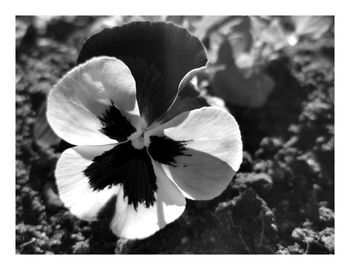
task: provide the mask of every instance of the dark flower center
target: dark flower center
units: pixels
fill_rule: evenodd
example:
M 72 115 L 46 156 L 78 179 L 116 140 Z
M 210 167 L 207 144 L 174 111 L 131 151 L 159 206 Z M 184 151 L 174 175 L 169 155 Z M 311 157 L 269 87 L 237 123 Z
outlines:
M 120 184 L 124 190 L 124 195 L 128 200 L 128 204 L 132 204 L 136 210 L 139 203 L 141 203 L 148 207 L 152 206 L 155 201 L 155 194 L 157 190 L 156 177 L 152 163 L 151 157 L 156 161 L 167 165 L 176 166 L 175 156 L 186 155 L 184 152 L 187 141 L 177 141 L 165 136 L 150 136 L 148 148 L 144 147 L 144 141 L 143 132 L 137 133 L 135 128 L 131 124 L 112 103 L 105 113 L 100 119 L 103 125 L 102 132 L 111 138 L 123 141 L 130 139 L 129 141 L 120 143 L 110 150 L 105 152 L 101 155 L 94 158 L 92 163 L 85 169 L 83 173 L 89 179 L 89 183 L 92 189 L 98 191 Z M 137 135 L 134 139 L 133 135 Z

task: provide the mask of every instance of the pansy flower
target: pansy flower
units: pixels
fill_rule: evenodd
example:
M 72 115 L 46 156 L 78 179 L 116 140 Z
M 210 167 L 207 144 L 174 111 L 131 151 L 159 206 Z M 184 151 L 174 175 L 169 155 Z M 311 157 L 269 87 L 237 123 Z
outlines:
M 68 149 L 63 152 L 57 163 L 55 174 L 60 197 L 67 208 L 80 219 L 92 221 L 105 217 L 109 213 L 111 230 L 119 237 L 132 238 L 145 238 L 176 219 L 183 213 L 186 203 L 185 198 L 196 200 L 209 200 L 219 195 L 227 186 L 238 169 L 242 159 L 242 145 L 239 127 L 231 115 L 216 108 L 206 107 L 189 111 L 175 100 L 180 91 L 187 87 L 192 87 L 189 81 L 195 74 L 197 70 L 205 65 L 207 60 L 205 51 L 200 41 L 185 30 L 172 24 L 160 22 L 135 22 L 121 26 L 104 30 L 88 39 L 80 53 L 77 66 L 67 73 L 53 88 L 48 96 L 47 117 L 52 128 L 59 137 L 76 146 Z

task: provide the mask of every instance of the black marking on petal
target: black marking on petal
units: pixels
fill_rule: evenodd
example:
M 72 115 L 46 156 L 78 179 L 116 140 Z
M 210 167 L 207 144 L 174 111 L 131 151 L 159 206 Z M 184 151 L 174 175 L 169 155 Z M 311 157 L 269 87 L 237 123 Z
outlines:
M 111 105 L 109 106 L 101 118 L 100 116 L 99 118 L 103 126 L 101 130 L 102 134 L 103 133 L 112 139 L 114 139 L 118 141 L 125 141 L 127 138 L 129 136 L 136 131 L 135 127 L 131 125 L 131 123 L 127 120 L 125 116 L 123 116 L 116 106 L 115 107 L 113 101 L 111 101 Z
M 119 144 L 112 149 L 93 159 L 93 163 L 88 166 L 84 171 L 84 175 L 89 178 L 89 183 L 92 189 L 98 191 L 119 184 L 123 185 L 124 191 L 124 197 L 128 197 L 128 203 L 133 205 L 136 210 L 139 203 L 144 203 L 147 208 L 154 204 L 155 200 L 154 193 L 157 191 L 156 178 L 151 160 L 145 148 L 139 150 L 134 148 L 129 141 L 125 143 Z
M 162 22 L 133 22 L 124 25 L 104 30 L 90 37 L 83 46 L 78 57 L 78 64 L 82 63 L 96 56 L 110 56 L 115 57 L 123 61 L 129 68 L 136 81 L 136 88 L 139 105 L 143 102 L 148 105 L 148 112 L 144 114 L 146 106 L 140 105 L 140 112 L 150 124 L 166 112 L 178 94 L 178 86 L 182 78 L 191 70 L 205 65 L 207 61 L 206 53 L 203 45 L 196 37 L 191 35 L 188 31 L 173 24 Z M 160 97 L 165 97 L 156 103 L 163 106 L 156 106 L 149 100 L 140 101 L 144 96 L 149 97 L 153 96 Z M 143 93 L 143 91 L 149 91 L 152 95 Z M 145 72 L 149 74 L 140 77 L 138 74 L 145 74 Z M 152 84 L 151 89 L 145 86 Z
M 173 166 L 175 167 L 176 165 L 175 157 L 180 155 L 187 156 L 192 156 L 183 152 L 186 150 L 185 144 L 189 142 L 187 141 L 176 141 L 171 139 L 171 138 L 164 136 L 151 136 L 150 139 L 150 144 L 148 150 L 153 159 L 161 163 Z

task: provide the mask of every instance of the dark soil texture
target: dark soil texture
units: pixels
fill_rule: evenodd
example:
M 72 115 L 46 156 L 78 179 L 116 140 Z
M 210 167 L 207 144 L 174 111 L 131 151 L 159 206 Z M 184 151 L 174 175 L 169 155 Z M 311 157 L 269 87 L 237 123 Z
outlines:
M 147 254 L 161 253 L 168 254 L 334 254 L 334 34 L 333 27 L 318 40 L 303 39 L 291 48 L 278 51 L 278 57 L 266 63 L 266 72 L 274 82 L 274 90 L 262 107 L 247 107 L 226 103 L 227 108 L 237 120 L 241 129 L 244 148 L 244 159 L 240 169 L 226 190 L 218 197 L 210 201 L 188 201 L 184 214 L 177 220 L 147 239 L 133 240 L 118 239 L 110 230 L 108 220 L 91 223 L 84 222 L 72 216 L 59 199 L 53 174 L 56 162 L 62 151 L 70 146 L 55 135 L 50 129 L 45 118 L 46 96 L 54 84 L 70 69 L 75 66 L 79 51 L 85 41 L 100 25 L 101 17 L 58 17 L 44 20 L 32 17 L 16 17 L 16 32 L 16 254 L 124 254 L 128 253 Z M 211 91 L 210 79 L 205 89 Z

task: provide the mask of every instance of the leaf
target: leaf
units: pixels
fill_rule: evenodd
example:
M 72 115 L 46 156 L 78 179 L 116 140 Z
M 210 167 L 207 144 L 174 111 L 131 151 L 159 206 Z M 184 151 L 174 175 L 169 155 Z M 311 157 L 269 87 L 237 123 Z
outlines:
M 254 74 L 250 77 L 246 78 L 241 74 L 236 66 L 232 65 L 223 70 L 216 72 L 212 80 L 213 92 L 216 96 L 221 97 L 224 101 L 233 105 L 237 105 L 247 107 L 260 107 L 264 105 L 268 97 L 272 91 L 274 86 L 274 82 L 270 76 L 266 74 L 262 73 L 258 74 Z

